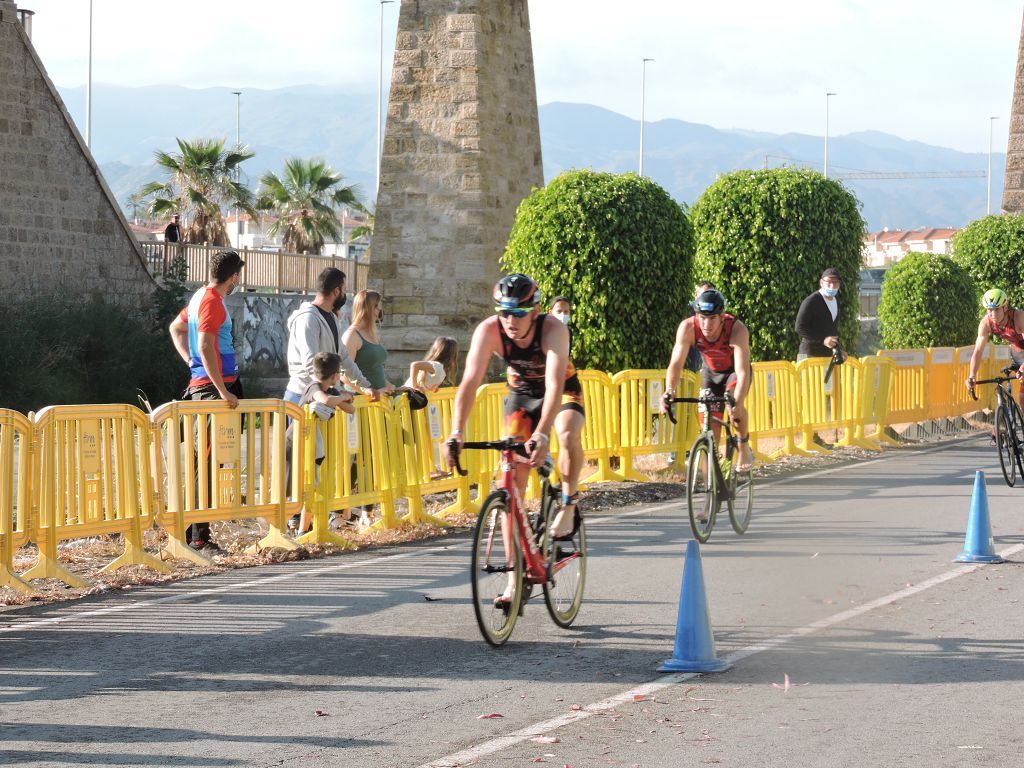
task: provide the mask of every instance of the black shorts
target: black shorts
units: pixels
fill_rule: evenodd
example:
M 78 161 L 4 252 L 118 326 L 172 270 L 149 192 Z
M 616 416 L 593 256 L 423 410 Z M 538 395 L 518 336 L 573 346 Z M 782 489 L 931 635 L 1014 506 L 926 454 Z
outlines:
M 525 441 L 535 432 L 536 426 L 540 422 L 544 398 L 543 394 L 530 393 L 512 390 L 505 403 L 504 416 L 505 436 L 511 437 L 517 440 Z M 582 392 L 563 392 L 561 405 L 559 412 L 570 410 L 578 412 L 585 417 L 585 413 L 582 400 Z
M 734 370 L 719 372 L 713 371 L 705 364 L 701 369 L 701 388 L 709 391 L 712 396 L 723 397 L 728 390 L 734 390 L 736 385 L 736 375 Z M 718 415 L 724 412 L 724 405 L 716 405 L 709 409 L 712 413 Z

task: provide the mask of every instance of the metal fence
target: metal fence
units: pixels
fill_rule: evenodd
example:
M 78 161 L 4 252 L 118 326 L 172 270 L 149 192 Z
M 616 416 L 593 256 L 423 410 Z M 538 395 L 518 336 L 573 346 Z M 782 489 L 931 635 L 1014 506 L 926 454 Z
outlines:
M 311 293 L 315 291 L 317 275 L 326 267 L 337 267 L 346 273 L 349 291 L 353 293 L 366 288 L 370 263 L 350 258 L 289 253 L 241 248 L 236 250 L 245 262 L 240 285 L 247 290 L 269 290 L 279 293 Z M 196 244 L 150 242 L 141 244 L 149 272 L 159 278 L 171 272 L 175 259 L 184 257 L 186 265 L 185 282 L 192 284 L 206 283 L 209 275 L 209 265 L 212 255 L 225 249 L 224 247 Z

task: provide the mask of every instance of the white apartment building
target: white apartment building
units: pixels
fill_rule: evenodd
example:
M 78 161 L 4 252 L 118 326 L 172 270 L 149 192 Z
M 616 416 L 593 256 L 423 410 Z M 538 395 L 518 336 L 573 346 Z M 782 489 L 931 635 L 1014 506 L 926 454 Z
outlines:
M 862 265 L 871 268 L 887 267 L 899 261 L 908 251 L 945 254 L 951 253 L 951 240 L 958 230 L 954 228 L 924 228 L 915 230 L 891 230 L 885 229 L 865 236 L 862 247 Z

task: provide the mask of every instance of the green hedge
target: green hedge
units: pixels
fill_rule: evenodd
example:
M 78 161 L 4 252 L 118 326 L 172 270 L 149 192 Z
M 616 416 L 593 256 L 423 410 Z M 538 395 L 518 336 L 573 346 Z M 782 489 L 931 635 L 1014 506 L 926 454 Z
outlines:
M 692 230 L 684 210 L 656 183 L 634 174 L 616 175 L 576 169 L 562 174 L 541 189 L 537 189 L 520 204 L 502 261 L 505 271 L 529 274 L 538 282 L 546 298 L 564 294 L 573 301 L 573 353 L 577 366 L 615 371 L 629 368 L 664 367 L 669 359 L 676 328 L 691 297 Z
M 887 271 L 883 282 L 878 317 L 881 338 L 885 348 L 919 348 L 935 346 L 964 346 L 973 343 L 976 337 L 978 320 L 976 283 L 965 268 L 945 255 L 911 252 Z
M 981 313 L 980 297 L 989 288 L 1000 288 L 1008 294 L 1011 305 L 1017 307 L 1024 306 L 1024 215 L 993 215 L 976 220 L 955 235 L 953 241 L 953 259 L 968 272 L 975 282 L 977 291 L 974 314 L 977 320 Z
M 694 278 L 711 280 L 727 298 L 729 311 L 739 317 L 750 329 L 753 360 L 794 360 L 800 343 L 793 327 L 802 299 L 819 288 L 820 273 L 827 267 L 837 267 L 844 280 L 838 299 L 841 307 L 840 336 L 844 348 L 855 349 L 858 331 L 858 290 L 862 240 L 865 229 L 856 198 L 840 184 L 813 171 L 787 168 L 758 171 L 739 171 L 725 175 L 705 191 L 690 213 L 696 240 Z

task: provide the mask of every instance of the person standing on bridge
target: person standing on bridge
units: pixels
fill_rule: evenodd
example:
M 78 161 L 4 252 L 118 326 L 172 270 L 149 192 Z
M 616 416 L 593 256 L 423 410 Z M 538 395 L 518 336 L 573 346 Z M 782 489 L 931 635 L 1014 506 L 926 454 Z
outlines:
M 1024 311 L 1009 307 L 1007 294 L 1002 289 L 994 288 L 987 291 L 982 298 L 982 305 L 985 310 L 985 315 L 979 323 L 977 338 L 970 362 L 968 378 L 965 383 L 968 390 L 973 390 L 979 368 L 983 359 L 983 354 L 991 336 L 1002 339 L 1010 345 L 1011 362 L 1018 368 L 1017 378 L 1024 377 Z M 1024 409 L 1024 387 L 1018 390 L 1018 402 Z

